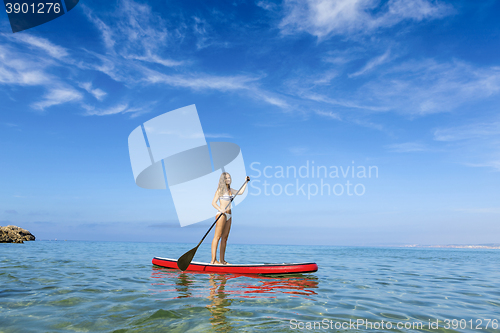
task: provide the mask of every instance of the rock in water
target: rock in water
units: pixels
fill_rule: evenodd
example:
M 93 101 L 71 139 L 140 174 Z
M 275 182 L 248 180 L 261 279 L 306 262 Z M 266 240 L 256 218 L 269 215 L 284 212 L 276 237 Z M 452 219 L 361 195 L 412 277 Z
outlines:
M 18 227 L 16 226 L 11 225 L 4 227 L 0 226 L 0 243 L 24 243 L 24 241 L 30 241 L 35 240 L 35 236 L 33 235 L 27 230 Z

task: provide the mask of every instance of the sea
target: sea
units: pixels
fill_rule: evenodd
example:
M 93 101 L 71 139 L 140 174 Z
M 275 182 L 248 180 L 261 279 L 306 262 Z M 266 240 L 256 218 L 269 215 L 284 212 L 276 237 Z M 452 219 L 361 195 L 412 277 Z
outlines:
M 0 332 L 267 332 L 500 332 L 500 250 L 475 249 L 306 246 L 248 245 L 228 244 L 226 260 L 231 263 L 317 262 L 319 269 L 316 273 L 280 277 L 195 273 L 183 272 L 152 266 L 152 257 L 177 258 L 196 244 L 62 241 L 34 241 L 23 244 L 0 244 Z M 199 248 L 194 260 L 205 262 L 211 259 L 208 241 Z

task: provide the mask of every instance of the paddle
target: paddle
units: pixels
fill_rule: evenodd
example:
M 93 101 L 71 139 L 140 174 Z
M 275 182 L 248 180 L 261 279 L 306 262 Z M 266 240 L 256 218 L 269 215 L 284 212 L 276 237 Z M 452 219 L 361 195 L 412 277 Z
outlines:
M 178 268 L 183 271 L 187 269 L 191 262 L 198 248 L 209 233 L 211 230 L 215 225 L 218 220 L 223 214 L 220 214 L 210 228 L 203 237 L 196 247 L 190 250 L 184 254 L 178 259 L 177 264 Z M 236 194 L 231 200 L 225 208 L 224 210 L 228 208 L 234 199 L 239 193 L 245 184 L 249 181 L 249 177 L 248 176 L 245 182 L 240 188 Z

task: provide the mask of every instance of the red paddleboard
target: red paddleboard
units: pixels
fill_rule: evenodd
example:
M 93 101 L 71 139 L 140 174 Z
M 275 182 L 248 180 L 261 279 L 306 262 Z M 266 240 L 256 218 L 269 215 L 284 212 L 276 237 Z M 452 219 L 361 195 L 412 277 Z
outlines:
M 281 275 L 284 274 L 295 274 L 316 272 L 318 269 L 317 263 L 288 263 L 266 264 L 241 264 L 219 265 L 215 265 L 207 263 L 195 262 L 193 261 L 188 267 L 186 271 L 191 271 L 213 273 L 253 274 L 277 274 Z M 152 261 L 153 265 L 173 269 L 178 269 L 177 260 L 174 259 L 155 257 Z

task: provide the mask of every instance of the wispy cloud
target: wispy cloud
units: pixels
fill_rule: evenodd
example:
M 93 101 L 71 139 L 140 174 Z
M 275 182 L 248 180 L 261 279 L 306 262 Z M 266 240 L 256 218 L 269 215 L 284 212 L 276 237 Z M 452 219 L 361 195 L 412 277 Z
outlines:
M 248 84 L 259 79 L 258 77 L 244 76 L 214 76 L 205 74 L 199 75 L 168 75 L 157 71 L 149 70 L 144 80 L 145 81 L 152 84 L 162 83 L 177 87 L 183 87 L 195 89 L 213 89 L 222 91 L 243 90 L 249 89 Z
M 463 126 L 447 128 L 436 129 L 434 132 L 434 140 L 439 141 L 456 141 L 479 138 L 485 138 L 493 136 L 497 136 L 500 137 L 500 122 L 492 122 L 488 123 L 480 123 L 468 124 Z
M 422 61 L 410 61 L 393 67 L 379 74 L 377 80 L 367 82 L 358 92 L 359 98 L 363 100 L 369 98 L 373 103 L 401 113 L 423 115 L 442 112 L 448 112 L 465 103 L 482 99 L 500 93 L 500 67 L 480 68 L 458 61 L 440 63 L 432 59 L 427 59 Z
M 42 111 L 49 107 L 69 102 L 77 101 L 82 99 L 82 95 L 77 91 L 71 88 L 55 88 L 57 89 L 52 89 L 44 96 L 43 100 L 32 104 L 32 107 Z
M 313 84 L 318 85 L 326 85 L 330 84 L 331 81 L 339 75 L 338 71 L 334 70 L 330 70 L 320 76 L 315 78 L 313 82 Z
M 287 149 L 294 155 L 302 155 L 308 152 L 309 150 L 309 148 L 305 146 L 294 146 Z
M 105 23 L 93 12 L 89 8 L 84 8 L 86 15 L 100 32 L 107 49 L 106 55 L 89 50 L 85 51 L 95 59 L 91 62 L 78 62 L 77 66 L 81 69 L 86 70 L 90 69 L 99 71 L 107 75 L 114 80 L 126 85 L 130 88 L 135 85 L 151 84 L 196 90 L 213 90 L 223 92 L 235 92 L 246 93 L 250 97 L 284 109 L 289 107 L 287 100 L 279 95 L 264 90 L 256 83 L 266 75 L 236 75 L 228 76 L 207 74 L 202 71 L 190 70 L 187 66 L 194 62 L 188 59 L 174 60 L 161 55 L 170 53 L 166 46 L 177 41 L 179 36 L 168 31 L 164 19 L 158 15 L 146 4 L 142 4 L 129 0 L 120 0 L 120 7 L 109 15 L 115 18 L 118 23 L 111 25 Z M 215 44 L 219 46 L 227 46 L 213 40 L 214 32 L 208 22 L 202 17 L 193 16 L 193 32 L 199 49 Z M 163 69 L 149 65 L 149 64 L 161 64 L 167 68 Z M 172 67 L 183 67 L 175 72 L 168 70 Z M 106 113 L 108 109 L 100 109 L 99 114 Z
M 173 67 L 182 65 L 186 63 L 185 61 L 177 61 L 169 59 L 165 59 L 153 54 L 149 53 L 148 53 L 144 56 L 130 55 L 126 55 L 125 58 L 128 59 L 133 59 L 147 62 L 160 64 L 166 67 Z
M 121 103 L 107 108 L 101 109 L 95 108 L 97 107 L 87 105 L 83 105 L 83 107 L 88 111 L 84 114 L 86 115 L 91 116 L 104 116 L 117 114 L 121 113 L 136 112 L 140 110 L 134 108 L 134 109 L 129 108 L 129 104 L 127 103 Z
M 374 68 L 380 65 L 389 61 L 390 59 L 390 49 L 388 49 L 385 53 L 381 55 L 370 60 L 363 68 L 358 71 L 354 73 L 349 75 L 349 77 L 355 77 L 366 73 L 370 71 Z
M 196 45 L 198 49 L 201 49 L 206 47 L 210 45 L 210 39 L 211 34 L 209 33 L 210 27 L 208 23 L 203 19 L 195 16 L 194 18 L 193 16 L 194 23 L 193 28 L 194 32 L 197 37 L 197 40 Z
M 28 45 L 35 48 L 42 50 L 52 57 L 57 59 L 61 59 L 69 55 L 68 51 L 64 48 L 58 45 L 54 44 L 47 39 L 24 33 L 22 34 L 16 34 L 11 38 L 14 40 Z
M 374 106 L 358 104 L 358 102 L 354 100 L 342 100 L 334 98 L 313 92 L 298 92 L 299 97 L 318 102 L 320 102 L 332 105 L 340 106 L 348 108 L 352 108 L 368 110 L 377 111 L 385 111 L 389 109 L 383 106 L 379 107 L 380 106 Z
M 471 167 L 490 168 L 500 172 L 500 123 L 496 117 L 489 122 L 483 121 L 470 121 L 467 125 L 434 129 L 434 140 L 442 143 L 457 154 L 457 159 L 462 161 L 462 164 Z
M 467 166 L 473 167 L 490 168 L 497 170 L 495 171 L 500 171 L 500 160 L 492 160 L 494 161 L 489 161 L 481 163 L 463 163 Z
M 429 149 L 424 145 L 419 143 L 411 142 L 405 142 L 407 143 L 403 143 L 387 145 L 386 148 L 391 152 L 400 153 L 419 152 L 423 151 L 427 151 Z
M 277 7 L 278 6 L 274 3 L 267 1 L 258 1 L 256 4 L 257 6 L 269 11 L 275 10 Z
M 83 82 L 79 84 L 79 88 L 80 87 L 85 90 L 89 93 L 93 95 L 97 100 L 102 101 L 107 94 L 107 93 L 102 90 L 98 88 L 94 89 L 91 82 Z
M 30 86 L 43 85 L 52 82 L 52 76 L 45 72 L 45 68 L 47 65 L 36 57 L 30 59 L 29 55 L 23 55 L 23 54 L 9 49 L 0 45 L 0 84 Z
M 260 99 L 272 105 L 279 107 L 283 109 L 288 109 L 289 105 L 284 99 L 277 96 L 276 95 L 276 94 L 272 95 L 257 88 L 252 88 L 254 89 L 251 89 L 253 97 Z
M 449 5 L 423 0 L 391 0 L 379 7 L 379 2 L 371 0 L 339 0 L 335 1 L 325 0 L 284 0 L 284 7 L 285 15 L 280 24 L 282 34 L 291 34 L 299 32 L 306 32 L 321 39 L 334 35 L 347 35 L 369 33 L 381 28 L 394 26 L 404 20 L 421 21 L 425 19 L 435 19 L 450 15 L 453 11 Z
M 115 42 L 114 38 L 114 34 L 111 28 L 107 25 L 99 18 L 95 15 L 92 10 L 83 4 L 80 5 L 80 6 L 87 17 L 95 26 L 100 32 L 105 46 L 109 51 L 114 51 Z
M 119 5 L 114 13 L 109 14 L 115 19 L 116 24 L 108 25 L 90 9 L 83 4 L 82 7 L 87 17 L 101 34 L 102 39 L 109 55 L 116 55 L 126 59 L 133 59 L 153 63 L 157 63 L 167 67 L 179 66 L 185 61 L 174 60 L 163 57 L 161 53 L 165 51 L 168 44 L 170 34 L 165 26 L 165 22 L 162 17 L 154 12 L 149 5 L 136 2 L 129 0 L 120 0 Z
M 339 114 L 331 112 L 332 111 L 327 111 L 315 110 L 314 113 L 323 117 L 325 117 L 331 119 L 337 120 L 341 120 L 341 118 Z
M 355 118 L 350 120 L 352 121 L 352 122 L 360 126 L 368 128 L 373 129 L 380 131 L 383 131 L 387 133 L 392 133 L 386 129 L 382 124 L 376 123 L 365 119 Z

